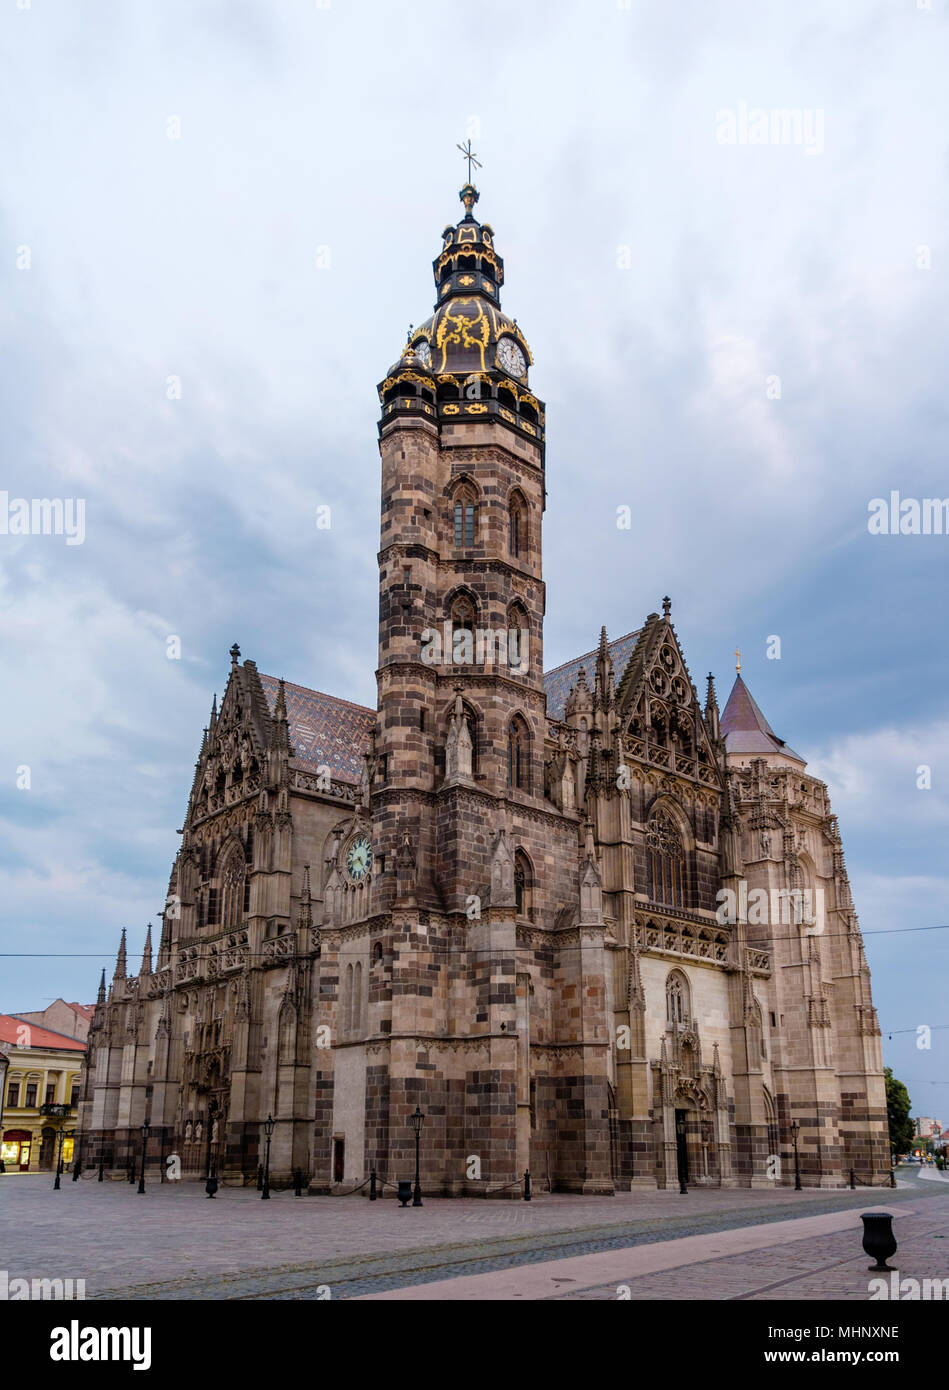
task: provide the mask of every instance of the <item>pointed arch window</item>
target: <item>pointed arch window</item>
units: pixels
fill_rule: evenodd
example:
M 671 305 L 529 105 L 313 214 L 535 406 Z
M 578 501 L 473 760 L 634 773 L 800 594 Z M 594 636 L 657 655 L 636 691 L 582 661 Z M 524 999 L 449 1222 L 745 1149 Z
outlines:
M 526 508 L 522 496 L 518 493 L 514 493 L 511 498 L 509 506 L 509 552 L 512 557 L 519 557 L 523 549 L 526 549 L 527 534 L 526 517 Z
M 685 857 L 681 837 L 675 822 L 669 812 L 659 809 L 648 826 L 646 839 L 650 894 L 652 901 L 675 907 L 685 907 Z
M 236 844 L 226 858 L 220 873 L 220 925 L 226 929 L 238 926 L 243 917 L 245 898 L 246 866 L 244 858 Z
M 453 663 L 465 665 L 472 664 L 475 658 L 474 634 L 476 613 L 474 603 L 467 595 L 459 595 L 451 605 L 452 648 L 451 659 Z
M 508 663 L 514 674 L 527 674 L 529 659 L 529 620 L 526 610 L 518 603 L 514 603 L 508 613 Z
M 686 1024 L 691 1017 L 691 1006 L 689 985 L 686 977 L 679 971 L 672 971 L 667 978 L 666 991 L 666 1017 L 669 1024 L 677 1026 Z
M 524 851 L 519 849 L 515 854 L 514 865 L 514 875 L 516 916 L 531 919 L 533 915 L 533 874 L 530 861 Z
M 529 737 L 526 724 L 520 716 L 516 716 L 510 723 L 508 733 L 508 786 L 524 790 L 529 789 Z
M 470 486 L 464 484 L 454 495 L 454 545 L 460 548 L 471 548 L 474 543 L 476 503 L 474 491 Z

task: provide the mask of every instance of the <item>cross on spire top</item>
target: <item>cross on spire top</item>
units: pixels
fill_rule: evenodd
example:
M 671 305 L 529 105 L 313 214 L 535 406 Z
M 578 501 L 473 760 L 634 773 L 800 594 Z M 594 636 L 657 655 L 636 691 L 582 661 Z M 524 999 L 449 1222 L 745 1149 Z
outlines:
M 464 145 L 458 144 L 457 147 L 468 162 L 468 182 L 471 183 L 472 173 L 471 175 L 472 165 L 477 168 L 483 167 L 472 150 L 470 137 Z

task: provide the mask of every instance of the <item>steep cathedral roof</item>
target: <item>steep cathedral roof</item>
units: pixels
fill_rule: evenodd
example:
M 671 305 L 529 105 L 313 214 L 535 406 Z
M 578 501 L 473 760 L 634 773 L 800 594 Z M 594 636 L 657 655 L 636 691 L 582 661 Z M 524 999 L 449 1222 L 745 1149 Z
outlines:
M 329 766 L 332 777 L 342 781 L 359 782 L 363 766 L 363 757 L 376 721 L 376 711 L 327 694 L 286 682 L 284 688 L 290 740 L 294 758 L 301 767 L 314 772 L 322 765 Z M 271 715 L 275 712 L 279 688 L 279 679 L 260 673 L 260 679 Z
M 285 699 L 293 757 L 301 768 L 314 772 L 322 765 L 329 766 L 334 779 L 355 783 L 361 779 L 363 760 L 377 716 L 376 710 L 285 681 Z M 553 668 L 544 677 L 549 717 L 557 719 L 563 718 L 566 699 L 582 668 L 586 671 L 589 684 L 593 686 L 597 653 L 595 649 Z M 618 684 L 640 634 L 638 630 L 608 643 Z M 279 678 L 260 673 L 259 677 L 271 716 L 275 713 L 279 689 Z
M 550 718 L 563 719 L 565 704 L 570 690 L 576 683 L 581 667 L 585 671 L 589 687 L 593 688 L 598 649 L 574 658 L 544 674 L 544 684 L 547 697 L 547 711 Z M 607 644 L 613 662 L 615 683 L 618 687 L 640 634 L 639 629 Z
M 776 753 L 803 763 L 806 761 L 775 734 L 742 679 L 738 674 L 720 720 L 720 726 L 727 754 L 763 754 Z

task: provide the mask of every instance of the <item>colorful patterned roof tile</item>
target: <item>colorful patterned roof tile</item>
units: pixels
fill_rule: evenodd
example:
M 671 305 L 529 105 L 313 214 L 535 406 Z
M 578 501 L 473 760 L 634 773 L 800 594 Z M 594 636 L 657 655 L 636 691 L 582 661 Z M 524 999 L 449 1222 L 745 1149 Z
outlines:
M 330 695 L 286 682 L 285 697 L 291 746 L 296 765 L 308 771 L 316 771 L 322 766 L 328 766 L 333 779 L 358 784 L 363 768 L 363 754 L 368 750 L 371 732 L 376 722 L 376 711 Z M 277 678 L 260 673 L 260 678 L 272 717 L 275 710 L 279 685 Z
M 581 668 L 585 668 L 588 685 L 593 689 L 598 648 L 555 668 L 544 675 L 544 683 L 547 696 L 547 713 L 549 718 L 562 719 L 567 698 L 571 687 L 575 685 Z M 638 629 L 608 644 L 614 667 L 614 681 L 617 688 L 640 633 Z

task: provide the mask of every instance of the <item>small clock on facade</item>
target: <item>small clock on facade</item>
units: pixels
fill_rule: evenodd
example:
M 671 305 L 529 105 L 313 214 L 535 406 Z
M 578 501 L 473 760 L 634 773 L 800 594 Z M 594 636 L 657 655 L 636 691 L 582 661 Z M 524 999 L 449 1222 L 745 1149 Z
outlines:
M 515 341 L 510 338 L 502 338 L 498 343 L 496 359 L 498 365 L 509 374 L 518 378 L 522 378 L 526 371 L 526 361 L 522 351 Z
M 359 835 L 351 843 L 346 854 L 346 869 L 351 881 L 358 883 L 363 881 L 371 871 L 373 855 L 370 840 L 366 835 Z

